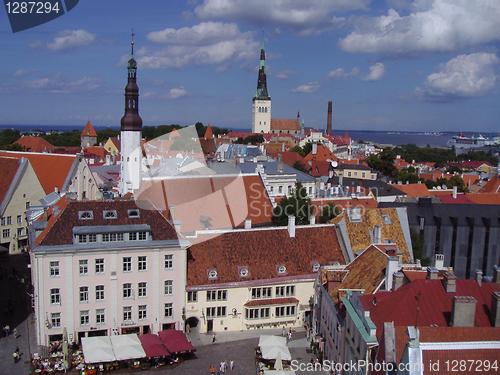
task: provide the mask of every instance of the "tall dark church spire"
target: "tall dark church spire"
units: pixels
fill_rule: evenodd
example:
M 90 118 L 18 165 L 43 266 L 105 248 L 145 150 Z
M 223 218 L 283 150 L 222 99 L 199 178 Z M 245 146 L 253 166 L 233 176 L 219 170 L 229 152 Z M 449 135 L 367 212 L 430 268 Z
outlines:
M 136 81 L 137 67 L 137 63 L 133 56 L 134 52 L 134 37 L 135 35 L 132 30 L 131 39 L 131 57 L 128 61 L 128 82 L 125 88 L 125 111 L 121 121 L 121 131 L 142 131 L 142 120 L 139 114 L 139 89 Z
M 270 99 L 267 88 L 267 80 L 265 70 L 265 52 L 264 48 L 261 48 L 260 55 L 260 62 L 259 67 L 257 87 L 255 99 L 264 100 Z

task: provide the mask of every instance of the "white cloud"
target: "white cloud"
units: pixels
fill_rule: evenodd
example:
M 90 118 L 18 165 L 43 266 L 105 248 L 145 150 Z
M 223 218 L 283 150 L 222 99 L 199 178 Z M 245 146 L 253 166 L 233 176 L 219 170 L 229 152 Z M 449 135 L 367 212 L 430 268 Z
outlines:
M 180 87 L 174 87 L 169 90 L 169 95 L 168 93 L 169 98 L 174 99 L 180 98 L 187 95 L 187 90 L 182 86 L 178 86 Z
M 142 67 L 149 68 L 180 67 L 190 64 L 220 64 L 238 60 L 257 59 L 258 43 L 254 40 L 251 32 L 241 32 L 235 23 L 203 22 L 195 26 L 176 29 L 169 28 L 149 33 L 148 39 L 164 46 L 157 48 L 144 48 L 138 51 L 138 62 Z
M 288 79 L 291 73 L 289 70 L 282 70 L 284 71 L 277 72 L 275 76 L 276 76 L 276 78 L 284 80 Z
M 266 24 L 275 27 L 280 25 L 293 27 L 309 33 L 327 25 L 332 25 L 338 23 L 339 19 L 332 14 L 338 12 L 358 10 L 366 10 L 371 0 L 311 0 L 307 1 L 299 0 L 282 0 L 278 1 L 260 0 L 204 0 L 202 4 L 198 5 L 195 9 L 195 15 L 202 19 L 235 19 L 248 21 L 259 25 Z
M 29 70 L 23 69 L 19 69 L 15 71 L 13 75 L 15 76 L 13 77 L 21 77 L 26 75 L 29 74 Z
M 73 93 L 93 91 L 101 86 L 99 80 L 89 77 L 85 77 L 75 80 L 66 80 L 58 76 L 53 77 L 46 77 L 25 81 L 23 85 L 29 89 L 44 91 L 50 93 L 55 93 L 59 94 L 66 93 Z
M 340 48 L 350 52 L 358 52 L 399 54 L 432 51 L 451 51 L 461 48 L 500 40 L 500 2 L 496 0 L 416 0 L 411 7 L 411 12 L 407 15 L 401 15 L 394 9 L 389 9 L 387 15 L 363 19 L 358 25 L 357 29 L 339 41 Z
M 369 67 L 369 71 L 368 74 L 362 79 L 369 81 L 375 81 L 379 80 L 384 76 L 385 72 L 385 67 L 383 63 L 379 62 L 377 62 Z
M 430 100 L 436 100 L 447 101 L 455 98 L 480 96 L 485 94 L 495 87 L 497 79 L 496 66 L 500 63 L 500 59 L 494 53 L 473 53 L 471 54 L 462 54 L 450 60 L 445 64 L 440 67 L 439 71 L 431 74 L 427 78 L 423 88 L 417 88 L 417 93 Z
M 327 76 L 330 79 L 345 79 L 353 77 L 358 75 L 360 70 L 356 67 L 352 67 L 351 71 L 347 71 L 342 68 L 337 68 L 333 70 L 330 71 Z
M 296 87 L 292 90 L 292 92 L 303 93 L 312 93 L 316 91 L 320 88 L 320 86 L 318 82 L 309 82 L 304 84 L 303 84 Z
M 66 30 L 58 34 L 51 42 L 47 43 L 47 47 L 51 50 L 58 51 L 88 45 L 95 41 L 95 35 L 83 29 L 79 29 L 75 30 Z

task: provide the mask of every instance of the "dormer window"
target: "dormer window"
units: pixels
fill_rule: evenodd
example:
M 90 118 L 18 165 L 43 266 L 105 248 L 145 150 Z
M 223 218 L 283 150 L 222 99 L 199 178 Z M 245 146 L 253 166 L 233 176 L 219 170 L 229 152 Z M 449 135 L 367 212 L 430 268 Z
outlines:
M 93 211 L 89 211 L 91 210 L 87 211 L 80 211 L 78 212 L 78 216 L 79 220 L 92 220 L 93 218 Z
M 387 225 L 391 224 L 391 220 L 389 216 L 385 214 L 381 217 L 383 217 L 383 223 Z
M 117 211 L 115 210 L 104 210 L 103 213 L 103 218 L 106 219 L 116 219 L 117 217 Z
M 128 212 L 128 217 L 131 218 L 139 218 L 140 216 L 139 210 L 137 209 L 129 209 Z
M 210 271 L 209 269 L 208 275 L 208 279 L 211 280 L 217 279 L 217 274 L 218 276 L 217 270 L 213 269 L 211 269 Z
M 313 268 L 313 272 L 318 272 L 320 268 L 320 264 L 318 263 L 314 263 L 312 267 Z
M 248 268 L 246 267 L 241 267 L 239 271 L 239 276 L 243 278 L 248 276 L 249 272 Z
M 286 267 L 284 265 L 280 265 L 277 270 L 278 272 L 278 274 L 286 274 Z

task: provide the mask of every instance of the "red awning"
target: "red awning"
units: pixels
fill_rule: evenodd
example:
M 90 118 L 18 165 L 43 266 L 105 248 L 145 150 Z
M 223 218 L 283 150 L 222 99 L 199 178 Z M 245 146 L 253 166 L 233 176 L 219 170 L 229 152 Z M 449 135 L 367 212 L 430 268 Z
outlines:
M 169 352 L 174 353 L 179 353 L 192 352 L 196 350 L 191 343 L 186 337 L 182 331 L 176 330 L 165 330 L 159 332 L 159 336 L 161 340 Z
M 152 334 L 145 334 L 139 336 L 140 341 L 143 348 L 148 358 L 149 357 L 159 357 L 168 356 L 171 354 L 163 343 L 159 336 Z

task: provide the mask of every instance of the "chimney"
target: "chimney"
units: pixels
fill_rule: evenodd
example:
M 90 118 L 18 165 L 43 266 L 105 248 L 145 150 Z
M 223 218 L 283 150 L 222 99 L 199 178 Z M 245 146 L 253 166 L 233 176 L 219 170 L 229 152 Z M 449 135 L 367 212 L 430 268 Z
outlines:
M 394 291 L 398 289 L 403 285 L 404 279 L 404 274 L 400 271 L 399 271 L 395 273 L 394 272 L 393 277 L 392 290 Z
M 339 178 L 339 186 L 343 186 L 343 175 L 340 175 Z
M 177 233 L 180 233 L 181 231 L 181 221 L 177 220 L 174 220 L 174 226 Z
M 379 225 L 375 225 L 373 231 L 373 243 L 378 244 L 382 243 L 381 242 L 381 229 Z
M 293 215 L 289 215 L 288 218 L 288 232 L 290 237 L 293 238 L 295 237 L 295 216 Z
M 284 152 L 285 150 L 285 143 L 281 143 L 281 152 Z
M 455 274 L 451 271 L 449 271 L 445 273 L 443 282 L 445 287 L 446 293 L 455 293 L 456 291 L 456 278 Z
M 387 261 L 385 273 L 385 286 L 386 290 L 390 290 L 393 286 L 394 275 L 398 272 L 399 268 L 399 258 L 396 256 L 388 256 Z
M 476 280 L 479 286 L 483 285 L 482 284 L 483 274 L 482 270 L 478 269 L 478 271 L 477 269 L 475 273 L 476 277 Z
M 453 199 L 457 199 L 457 193 L 458 191 L 457 186 L 453 186 L 453 191 L 452 195 Z
M 427 270 L 427 279 L 432 280 L 437 280 L 438 278 L 438 272 L 437 268 L 433 267 L 428 267 Z
M 496 265 L 495 265 L 493 269 L 493 280 L 491 280 L 495 283 L 500 283 L 500 266 Z
M 316 155 L 317 153 L 317 143 L 313 143 L 312 146 L 312 151 L 311 151 L 313 155 Z
M 434 267 L 439 270 L 443 269 L 444 267 L 444 255 L 442 254 L 435 254 L 434 261 Z
M 328 101 L 328 105 L 327 122 L 327 135 L 332 135 L 332 109 L 333 105 L 332 101 Z
M 251 229 L 252 227 L 252 220 L 250 219 L 246 219 L 244 223 L 244 228 L 247 229 Z
M 313 214 L 309 217 L 309 221 L 310 225 L 315 225 L 316 223 L 316 218 L 314 214 Z
M 450 325 L 453 327 L 474 327 L 475 323 L 476 299 L 471 296 L 454 296 L 453 300 L 453 304 L 452 308 Z
M 492 297 L 491 314 L 492 325 L 495 327 L 500 327 L 500 292 L 498 291 L 497 291 L 492 293 Z
M 283 173 L 283 169 L 284 169 L 282 158 L 280 153 L 278 156 L 277 167 L 277 172 L 279 173 Z

